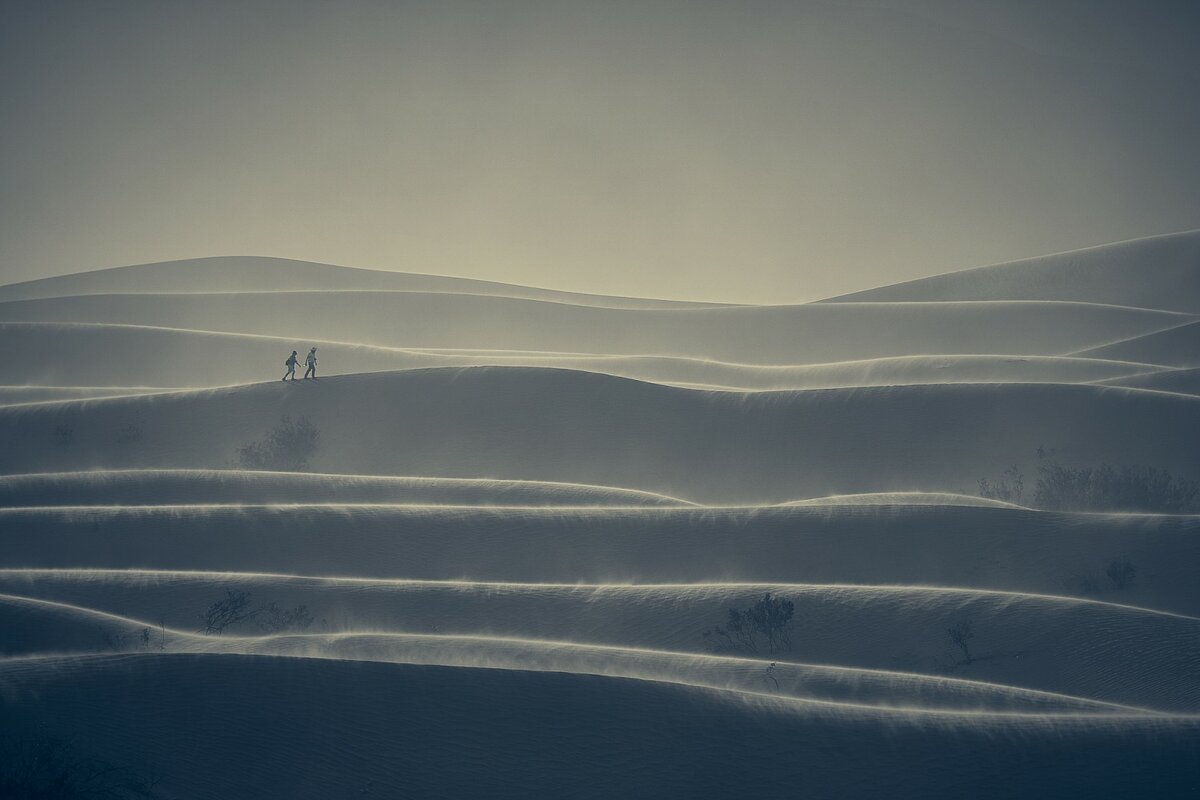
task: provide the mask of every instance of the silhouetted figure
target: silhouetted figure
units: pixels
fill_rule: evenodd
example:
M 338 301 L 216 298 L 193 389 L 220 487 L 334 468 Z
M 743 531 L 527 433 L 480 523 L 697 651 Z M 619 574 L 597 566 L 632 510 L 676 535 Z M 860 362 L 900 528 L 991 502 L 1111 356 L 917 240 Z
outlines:
M 286 382 L 290 377 L 294 382 L 295 378 L 295 372 L 298 362 L 297 351 L 293 351 L 285 363 L 287 370 L 282 380 Z
M 317 348 L 314 346 L 307 355 L 306 360 L 307 369 L 304 375 L 304 379 L 308 379 L 310 376 L 315 379 L 316 377 L 316 368 L 317 358 L 316 354 Z

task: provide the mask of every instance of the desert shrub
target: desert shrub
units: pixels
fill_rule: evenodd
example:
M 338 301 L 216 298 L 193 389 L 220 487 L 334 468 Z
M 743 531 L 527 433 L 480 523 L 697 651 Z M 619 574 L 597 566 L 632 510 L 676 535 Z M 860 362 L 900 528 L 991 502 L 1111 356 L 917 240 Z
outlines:
M 16 800 L 71 800 L 86 798 L 93 800 L 131 800 L 138 797 L 147 800 L 155 799 L 154 781 L 133 770 L 79 755 L 68 740 L 38 733 L 23 736 L 10 735 L 0 739 L 0 797 Z
M 971 620 L 965 620 L 947 629 L 947 633 L 953 645 L 962 651 L 964 658 L 960 663 L 965 664 L 971 664 L 974 660 L 970 650 L 969 641 L 974 638 L 974 634 Z
M 277 633 L 294 630 L 307 630 L 315 620 L 305 604 L 291 608 L 281 608 L 274 601 L 255 608 L 250 592 L 227 590 L 225 597 L 211 604 L 201 618 L 204 625 L 202 632 L 208 635 L 219 635 L 230 627 L 253 620 L 257 623 L 260 630 L 269 633 Z M 146 644 L 150 643 L 147 635 Z M 163 637 L 165 642 L 165 627 Z
M 202 632 L 210 635 L 214 634 L 219 635 L 228 627 L 253 618 L 258 613 L 250 607 L 250 594 L 246 592 L 235 592 L 228 589 L 225 597 L 211 604 L 207 610 L 201 617 L 204 626 Z
M 115 633 L 106 631 L 101 634 L 102 639 L 107 648 L 118 652 L 122 652 L 134 649 L 149 649 L 151 642 L 151 631 L 150 627 L 144 627 L 136 633 Z
M 272 602 L 259 610 L 258 624 L 261 630 L 268 633 L 277 633 L 294 630 L 301 631 L 306 630 L 312 625 L 314 620 L 306 605 L 300 605 L 290 609 L 279 608 L 276 603 Z
M 319 431 L 307 418 L 302 417 L 295 421 L 286 415 L 280 418 L 280 423 L 261 440 L 238 448 L 239 463 L 245 468 L 258 470 L 303 471 L 308 469 L 309 462 L 319 446 Z
M 1036 486 L 1035 503 L 1037 507 L 1052 510 L 1122 510 L 1167 513 L 1189 513 L 1199 510 L 1197 499 L 1200 488 L 1195 482 L 1176 478 L 1168 472 L 1153 467 L 1135 466 L 1113 467 L 1104 463 L 1097 467 L 1069 467 L 1054 463 L 1039 464 L 1039 475 Z
M 1000 478 L 993 481 L 983 478 L 979 478 L 979 495 L 985 498 L 1020 504 L 1024 490 L 1023 476 L 1016 465 L 1012 465 L 1002 473 Z
M 129 445 L 140 441 L 143 435 L 143 431 L 141 427 L 131 423 L 126 425 L 119 431 L 115 441 L 119 445 Z
M 757 653 L 764 649 L 771 654 L 790 648 L 790 630 L 794 613 L 794 602 L 773 596 L 769 592 L 745 610 L 729 609 L 725 626 L 714 626 L 704 631 L 703 635 L 711 649 L 719 652 L 738 651 Z
M 1114 589 L 1121 590 L 1132 587 L 1136 574 L 1136 570 L 1130 561 L 1117 561 L 1115 560 L 1110 563 L 1105 573 L 1110 583 Z
M 56 445 L 65 447 L 73 444 L 74 434 L 74 430 L 72 426 L 68 424 L 59 424 L 53 429 L 52 436 Z
M 1055 451 L 1038 447 L 1038 473 L 1031 506 L 1046 510 L 1081 511 L 1136 511 L 1166 513 L 1200 513 L 1200 483 L 1177 477 L 1166 471 L 1153 467 L 1133 465 L 1116 467 L 1108 465 L 1074 467 L 1064 466 L 1053 459 Z M 1020 504 L 1024 491 L 1023 476 L 1017 465 L 1007 468 L 998 479 L 980 478 L 979 496 Z

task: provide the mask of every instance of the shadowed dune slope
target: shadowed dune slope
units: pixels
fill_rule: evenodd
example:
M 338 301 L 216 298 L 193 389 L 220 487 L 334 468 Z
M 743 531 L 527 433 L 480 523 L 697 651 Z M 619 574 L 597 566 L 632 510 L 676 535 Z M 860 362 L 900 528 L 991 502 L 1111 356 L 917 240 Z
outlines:
M 778 662 L 767 675 L 768 661 L 750 658 L 490 636 L 393 633 L 289 633 L 254 636 L 211 636 L 151 624 L 144 621 L 27 598 L 0 596 L 0 618 L 13 635 L 6 644 L 6 652 L 20 655 L 141 653 L 203 653 L 282 656 L 396 663 L 563 672 L 613 676 L 760 693 L 769 690 L 774 696 L 826 703 L 858 704 L 882 710 L 904 708 L 931 714 L 970 712 L 1065 713 L 1148 715 L 1165 712 L 982 681 L 888 671 Z
M 245 256 L 226 256 L 151 263 L 97 270 L 0 286 L 0 302 L 82 295 L 134 293 L 270 292 L 279 291 L 406 291 L 471 294 L 547 300 L 572 304 L 622 308 L 679 308 L 707 306 L 716 304 L 596 295 L 559 291 L 473 279 L 347 267 L 280 258 Z
M 1168 712 L 1200 712 L 1200 678 L 1188 667 L 1200 658 L 1200 620 L 1098 602 L 963 590 L 810 585 L 584 586 L 406 583 L 281 578 L 247 575 L 100 575 L 35 573 L 0 574 L 0 621 L 10 633 L 2 649 L 7 654 L 154 650 L 293 654 L 466 665 L 466 654 L 496 652 L 512 667 L 514 652 L 523 649 L 540 661 L 562 666 L 575 659 L 590 672 L 606 659 L 596 648 L 688 654 L 703 662 L 711 642 L 702 632 L 724 622 L 728 608 L 749 606 L 767 590 L 794 602 L 798 624 L 788 645 L 773 653 L 736 651 L 732 654 L 763 660 L 859 669 L 894 670 L 977 681 Z M 281 609 L 304 605 L 317 620 L 307 633 L 265 637 L 254 618 L 229 629 L 220 640 L 195 634 L 201 613 L 228 591 L 246 591 L 260 604 L 276 603 Z M 649 652 L 630 652 L 607 660 L 621 663 L 621 675 L 652 674 L 669 679 L 670 669 Z M 969 619 L 975 632 L 971 664 L 950 643 L 945 629 Z M 728 665 L 687 664 L 687 659 L 675 659 L 682 673 L 719 675 Z M 357 634 L 380 635 L 380 641 L 340 642 Z M 901 704 L 869 693 L 858 695 L 874 704 Z M 159 627 L 159 636 L 128 637 L 150 627 Z M 426 637 L 416 642 L 389 633 Z M 436 661 L 439 647 L 445 647 L 446 660 Z M 24 588 L 33 596 L 7 594 Z M 448 642 L 465 636 L 477 642 Z
M 134 467 L 214 468 L 237 463 L 237 447 L 261 438 L 285 415 L 308 418 L 320 431 L 320 446 L 310 465 L 316 470 L 336 473 L 545 480 L 640 489 L 693 501 L 720 503 L 776 503 L 805 497 L 903 490 L 963 492 L 1005 465 L 1025 461 L 1037 446 L 1056 447 L 1062 457 L 1081 462 L 1148 463 L 1190 478 L 1200 473 L 1200 401 L 1193 397 L 1091 385 L 951 385 L 747 394 L 680 389 L 587 373 L 545 369 L 475 368 L 378 373 L 287 384 L 279 382 L 221 390 L 1 408 L 0 438 L 12 445 L 0 451 L 0 471 L 10 473 Z M 118 441 L 130 424 L 140 432 L 135 441 Z
M 12 568 L 94 568 L 278 572 L 305 575 L 515 582 L 586 583 L 731 582 L 955 586 L 1081 596 L 1200 616 L 1194 564 L 1200 563 L 1200 517 L 1067 514 L 978 507 L 782 507 L 767 509 L 503 509 L 363 506 L 191 507 L 0 509 L 0 566 Z M 1132 585 L 1117 590 L 1104 575 L 1112 561 L 1130 561 L 1138 571 Z
M 1036 775 L 1034 790 L 1054 794 L 1184 796 L 1198 762 L 1194 725 L 1150 720 L 1093 724 L 1088 718 L 1043 726 L 1026 718 L 982 726 L 922 724 L 899 717 L 885 726 L 875 714 L 827 710 L 787 701 L 658 683 L 579 675 L 263 657 L 146 655 L 8 662 L 0 666 L 6 719 L 41 718 L 58 734 L 82 733 L 98 758 L 145 769 L 171 767 L 164 791 L 190 796 L 335 796 L 348 790 L 394 796 L 476 796 L 671 797 L 724 796 L 789 797 L 830 792 L 837 797 L 928 797 L 950 785 L 974 797 L 1012 797 L 1014 776 Z M 285 730 L 287 743 L 262 758 L 264 743 L 276 743 Z M 937 769 L 913 769 L 914 764 L 935 764 Z
M 0 476 L 0 506 L 142 505 L 248 503 L 385 503 L 499 506 L 664 506 L 687 505 L 679 500 L 636 490 L 557 483 L 472 479 L 420 478 L 231 470 L 125 470 Z
M 103 395 L 101 388 L 51 390 L 50 386 L 65 384 L 125 385 L 135 383 L 174 387 L 203 387 L 258 382 L 283 374 L 283 357 L 293 349 L 318 345 L 321 370 L 340 374 L 436 367 L 515 366 L 575 369 L 655 382 L 757 390 L 768 390 L 963 382 L 1091 382 L 1160 369 L 1149 365 L 1081 358 L 987 355 L 910 356 L 822 364 L 775 366 L 727 363 L 702 359 L 643 356 L 586 356 L 565 354 L 470 351 L 422 351 L 307 340 L 303 343 L 275 337 L 138 326 L 72 323 L 0 323 L 0 333 L 8 347 L 8 357 L 0 361 L 0 383 L 49 385 L 40 395 L 36 387 L 25 390 L 25 402 Z M 0 386 L 0 401 L 21 402 L 19 387 L 6 394 Z
M 1106 303 L 1200 313 L 1200 230 L 1150 237 L 929 277 L 841 296 L 824 302 L 871 301 L 1054 300 Z
M 256 334 L 407 348 L 452 348 L 680 356 L 756 364 L 797 364 L 925 354 L 1057 355 L 1190 322 L 1195 317 L 1170 312 L 1077 303 L 1010 302 L 909 304 L 871 303 L 684 309 L 611 309 L 494 296 L 392 292 L 98 295 L 0 303 L 0 321 L 116 323 Z
M 1200 367 L 1200 323 L 1190 323 L 1156 333 L 1128 339 L 1079 351 L 1071 354 L 1088 358 L 1115 359 L 1135 359 L 1147 363 L 1184 368 Z

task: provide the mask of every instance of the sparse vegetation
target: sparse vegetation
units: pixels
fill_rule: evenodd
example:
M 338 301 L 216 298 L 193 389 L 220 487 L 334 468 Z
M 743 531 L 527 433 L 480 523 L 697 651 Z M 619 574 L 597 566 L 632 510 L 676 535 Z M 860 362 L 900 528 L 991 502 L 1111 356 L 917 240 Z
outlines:
M 1035 502 L 1037 507 L 1052 510 L 1135 511 L 1166 513 L 1192 513 L 1200 510 L 1196 500 L 1200 487 L 1194 482 L 1176 478 L 1168 472 L 1153 467 L 1127 466 L 1116 468 L 1106 464 L 1095 467 L 1068 467 L 1052 463 L 1043 463 L 1039 468 Z
M 1115 560 L 1110 563 L 1105 573 L 1112 587 L 1117 590 L 1123 590 L 1132 587 L 1136 574 L 1136 570 L 1132 563 L 1128 561 L 1117 561 Z
M 262 632 L 277 633 L 293 630 L 306 630 L 313 624 L 314 620 L 306 605 L 300 605 L 293 608 L 281 608 L 274 601 L 259 607 L 252 606 L 252 598 L 249 592 L 227 590 L 225 597 L 211 604 L 201 617 L 204 627 L 200 630 L 207 635 L 221 635 L 227 628 L 254 620 Z
M 61 447 L 69 446 L 73 443 L 74 437 L 74 430 L 72 426 L 64 423 L 56 426 L 53 431 L 52 435 L 55 444 Z
M 1056 451 L 1038 448 L 1038 473 L 1032 505 L 1038 509 L 1072 511 L 1136 511 L 1158 513 L 1200 513 L 1200 483 L 1173 476 L 1170 472 L 1153 467 L 1134 465 L 1116 467 L 1109 465 L 1071 467 L 1060 464 L 1053 460 Z M 1024 479 L 1017 465 L 1007 468 L 997 480 L 981 478 L 979 482 L 979 496 L 1020 504 L 1024 491 Z
M 974 637 L 971 620 L 965 620 L 947 629 L 948 636 L 955 647 L 959 648 L 962 652 L 964 657 L 960 664 L 971 664 L 975 660 L 970 651 L 970 642 Z
M 141 440 L 143 436 L 143 431 L 141 427 L 135 424 L 131 423 L 124 426 L 119 432 L 114 442 L 119 445 L 131 445 Z
M 250 594 L 246 592 L 235 592 L 227 589 L 225 597 L 211 604 L 201 618 L 204 623 L 202 632 L 207 635 L 219 635 L 229 627 L 252 618 L 258 613 L 250 608 Z
M 1020 473 L 1017 465 L 1012 465 L 1002 473 L 1000 478 L 992 481 L 982 477 L 979 481 L 979 493 L 981 497 L 1017 504 L 1021 503 L 1024 491 L 1023 475 Z
M 704 631 L 703 636 L 712 650 L 719 652 L 738 651 L 752 653 L 759 653 L 765 650 L 770 655 L 790 648 L 790 631 L 794 614 L 794 602 L 773 596 L 769 592 L 745 610 L 729 609 L 727 623 L 723 626 L 715 626 Z
M 290 609 L 279 608 L 276 603 L 272 602 L 259 611 L 258 622 L 260 629 L 268 633 L 276 633 L 293 630 L 298 631 L 306 630 L 313 624 L 314 620 L 306 605 L 300 605 Z
M 319 447 L 319 431 L 305 416 L 294 421 L 287 415 L 280 418 L 280 423 L 261 440 L 238 448 L 239 462 L 243 468 L 259 470 L 302 471 L 309 469 L 309 462 Z

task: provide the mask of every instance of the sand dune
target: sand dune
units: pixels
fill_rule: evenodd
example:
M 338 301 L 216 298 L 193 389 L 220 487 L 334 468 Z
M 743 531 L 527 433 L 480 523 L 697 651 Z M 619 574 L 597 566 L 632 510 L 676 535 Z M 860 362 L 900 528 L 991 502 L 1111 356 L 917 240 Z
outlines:
M 235 464 L 238 447 L 264 436 L 284 414 L 311 419 L 322 438 L 311 466 L 325 472 L 443 477 L 497 477 L 637 488 L 688 500 L 719 503 L 775 503 L 807 497 L 903 490 L 962 492 L 1008 464 L 1026 462 L 1037 446 L 1055 447 L 1064 458 L 1085 462 L 1148 463 L 1187 476 L 1200 474 L 1200 458 L 1192 444 L 1200 434 L 1200 402 L 1191 397 L 1109 387 L 1054 385 L 952 385 L 744 394 L 693 391 L 585 373 L 543 369 L 471 368 L 343 376 L 297 385 L 274 383 L 222 390 L 0 408 L 0 435 L 13 444 L 0 453 L 0 470 L 7 473 L 132 467 L 209 468 Z M 131 425 L 139 432 L 135 440 L 120 440 Z
M 846 303 L 764 307 L 723 307 L 684 309 L 615 309 L 482 295 L 350 291 L 344 292 L 204 294 L 131 294 L 70 297 L 0 303 L 0 322 L 84 322 L 169 327 L 287 337 L 297 342 L 330 340 L 389 347 L 491 349 L 690 357 L 751 364 L 799 364 L 929 354 L 1060 355 L 1120 339 L 1147 334 L 1195 320 L 1191 315 L 1107 305 L 1050 302 L 888 303 Z
M 1200 368 L 1183 368 L 1166 370 L 1119 378 L 1108 379 L 1099 382 L 1108 385 L 1115 385 L 1152 390 L 1196 395 L 1200 395 Z
M 957 273 L 803 306 L 726 306 L 575 294 L 463 279 L 359 270 L 278 259 L 224 258 L 141 265 L 0 287 L 0 760 L 9 735 L 65 735 L 87 757 L 160 776 L 167 797 L 1014 797 L 1180 797 L 1195 793 L 1200 729 L 1200 515 L 1047 512 L 975 496 L 978 483 L 1014 465 L 1033 479 L 1039 446 L 1067 465 L 1140 464 L 1200 477 L 1200 398 L 1194 387 L 1199 231 Z M 719 650 L 704 633 L 768 593 L 795 603 L 788 644 Z M 284 416 L 312 421 L 320 437 L 302 472 L 247 471 L 238 449 L 265 438 Z M 200 633 L 204 611 L 234 591 L 259 611 L 216 636 Z M 280 383 L 285 353 L 320 346 L 321 380 Z M 970 659 L 948 633 L 970 623 Z M 312 624 L 288 624 L 282 612 L 303 606 Z
M 495 667 L 521 668 L 516 651 L 533 655 L 526 667 L 690 682 L 715 688 L 763 689 L 762 669 L 771 661 L 955 677 L 1168 712 L 1200 712 L 1200 682 L 1187 670 L 1200 656 L 1200 619 L 1093 601 L 968 590 L 822 585 L 578 586 L 346 581 L 239 576 L 145 574 L 126 581 L 115 575 L 16 573 L 3 585 L 29 583 L 32 596 L 0 595 L 0 617 L 11 634 L 5 647 L 8 654 L 124 649 L 280 654 L 468 666 L 496 653 Z M 776 653 L 734 653 L 759 659 L 759 665 L 709 661 L 703 630 L 724 622 L 727 608 L 747 606 L 767 590 L 794 601 L 798 622 L 791 645 Z M 261 637 L 252 621 L 224 637 L 194 636 L 201 612 L 227 591 L 250 591 L 254 597 L 286 607 L 305 604 L 326 631 L 304 636 Z M 976 633 L 973 662 L 965 665 L 946 635 L 946 628 L 970 619 Z M 129 636 L 157 623 L 164 627 L 155 645 Z M 888 704 L 867 685 L 857 701 Z M 691 659 L 655 655 L 661 653 L 696 654 Z M 756 685 L 745 684 L 747 666 Z M 799 696 L 800 687 L 782 693 Z
M 1008 263 L 970 269 L 849 294 L 824 302 L 1000 300 L 1054 300 L 1108 303 L 1200 313 L 1200 229 L 1188 232 L 1149 237 Z
M 150 505 L 202 503 L 326 503 L 360 504 L 371 503 L 482 506 L 675 506 L 688 504 L 676 499 L 635 490 L 559 483 L 472 479 L 422 478 L 233 470 L 121 470 L 0 476 L 0 506 Z
M 12 635 L 5 644 L 5 655 L 27 656 L 60 653 L 206 653 L 283 656 L 393 663 L 563 672 L 658 681 L 691 686 L 765 694 L 817 703 L 852 705 L 917 714 L 1004 713 L 1186 714 L 1190 712 L 1164 711 L 958 677 L 798 663 L 785 656 L 732 656 L 494 636 L 396 633 L 322 633 L 213 636 L 64 604 L 30 598 L 0 595 L 0 617 Z
M 983 507 L 782 507 L 770 509 L 524 509 L 391 506 L 283 506 L 255 507 L 167 506 L 163 507 L 0 509 L 0 566 L 12 568 L 148 568 L 174 570 L 224 570 L 415 579 L 569 583 L 743 582 L 953 586 L 1084 597 L 1200 616 L 1200 599 L 1192 575 L 1200 554 L 1200 518 L 1127 515 L 1057 514 Z M 1104 572 L 1112 561 L 1131 561 L 1138 573 L 1132 585 L 1119 590 L 1109 585 Z
M 1200 367 L 1200 323 L 1188 323 L 1156 333 L 1119 340 L 1112 343 L 1082 350 L 1069 354 L 1083 357 L 1121 360 L 1134 358 L 1147 363 L 1184 368 Z
M 168 388 L 154 387 L 112 386 L 69 386 L 35 385 L 0 385 L 0 405 L 12 405 L 105 397 L 112 397 L 152 393 L 172 390 Z
M 976 714 L 930 722 L 928 718 L 875 713 L 755 695 L 596 676 L 285 658 L 168 654 L 9 661 L 0 664 L 10 715 L 54 721 L 55 732 L 90 731 L 96 757 L 145 768 L 171 766 L 163 788 L 174 793 L 321 795 L 358 791 L 391 795 L 526 797 L 530 795 L 597 797 L 795 796 L 795 792 L 834 788 L 840 797 L 927 797 L 951 783 L 975 797 L 1011 796 L 1012 774 L 1036 771 L 1038 790 L 1066 796 L 1081 791 L 1179 796 L 1197 762 L 1194 723 L 1154 717 L 1071 715 L 996 717 L 987 725 Z M 286 730 L 288 743 L 271 759 L 261 758 L 263 742 L 272 742 Z M 765 751 L 783 748 L 787 757 L 752 770 Z M 344 730 L 355 732 L 353 748 L 336 747 Z M 938 770 L 911 770 L 908 766 L 935 760 Z
M 1129 376 L 1160 369 L 1150 365 L 1081 358 L 987 355 L 908 356 L 824 364 L 781 366 L 726 363 L 707 359 L 611 355 L 598 356 L 510 351 L 431 351 L 373 347 L 326 341 L 304 342 L 318 347 L 322 365 L 339 374 L 435 367 L 498 366 L 544 367 L 579 370 L 668 384 L 702 385 L 717 388 L 756 390 L 802 389 L 960 382 L 1087 382 Z M 168 387 L 203 387 L 260 382 L 283 374 L 282 358 L 301 344 L 275 337 L 108 324 L 0 323 L 0 333 L 10 345 L 9 356 L 0 366 L 0 380 L 15 384 L 112 383 L 118 385 L 141 380 Z M 7 395 L 0 386 L 0 400 L 29 402 L 105 395 L 103 388 L 60 389 L 17 386 Z M 137 393 L 133 389 L 116 389 L 106 394 Z
M 573 293 L 475 279 L 346 267 L 290 259 L 246 256 L 227 256 L 152 263 L 96 270 L 0 286 L 0 302 L 96 294 L 312 291 L 402 291 L 452 293 L 547 300 L 580 305 L 620 308 L 681 308 L 715 306 L 719 304 Z

